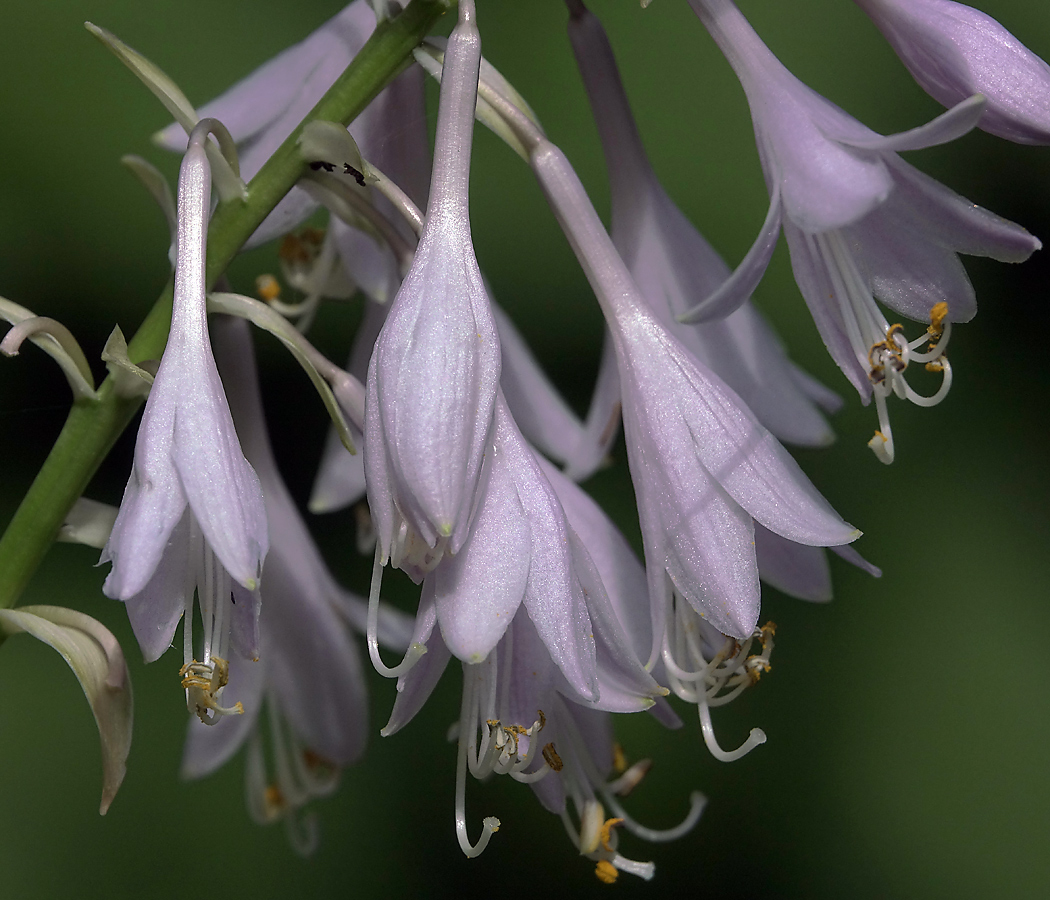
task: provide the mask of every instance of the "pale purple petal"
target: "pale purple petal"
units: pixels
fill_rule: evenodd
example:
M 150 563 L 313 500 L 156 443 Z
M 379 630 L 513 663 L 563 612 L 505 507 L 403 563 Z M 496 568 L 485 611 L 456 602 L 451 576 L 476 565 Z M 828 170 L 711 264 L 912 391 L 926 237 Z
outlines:
M 368 725 L 366 685 L 357 647 L 320 590 L 309 562 L 276 541 L 266 563 L 263 580 L 264 602 L 262 613 L 263 651 L 267 672 L 267 681 L 278 700 L 281 710 L 304 745 L 338 766 L 355 761 L 364 750 Z
M 538 461 L 517 430 L 504 406 L 501 402 L 496 409 L 497 446 L 505 449 L 507 465 L 514 470 L 517 495 L 527 518 L 531 542 L 531 552 L 523 602 L 530 618 L 554 662 L 562 672 L 573 690 L 581 697 L 590 700 L 597 699 L 594 640 L 583 588 L 576 573 L 568 526 L 562 508 L 552 487 L 543 474 Z
M 931 238 L 959 253 L 988 257 L 1004 262 L 1024 262 L 1042 243 L 1023 228 L 973 203 L 896 157 L 889 157 L 888 161 L 895 183 L 892 199 L 899 215 L 910 215 L 920 222 Z
M 331 427 L 327 435 L 321 463 L 310 495 L 309 508 L 313 513 L 331 512 L 350 505 L 363 497 L 366 491 L 363 448 L 364 438 L 355 443 L 358 453 L 350 454 L 335 428 Z M 346 371 L 364 384 L 367 379 L 368 364 L 377 338 L 386 319 L 390 307 L 366 300 L 363 310 L 362 319 L 354 337 Z M 358 437 L 351 425 L 353 437 Z
M 868 371 L 858 358 L 849 341 L 838 302 L 834 299 L 837 292 L 831 281 L 827 270 L 815 246 L 813 237 L 786 222 L 784 231 L 790 252 L 790 257 L 795 280 L 827 349 L 832 358 L 856 389 L 865 403 L 871 398 L 871 387 Z
M 832 587 L 830 569 L 825 550 L 821 548 L 794 543 L 756 524 L 755 531 L 755 546 L 760 576 L 763 582 L 790 596 L 815 602 L 826 602 L 832 599 Z
M 755 519 L 783 536 L 801 543 L 825 546 L 850 542 L 860 534 L 838 515 L 816 489 L 787 452 L 753 417 L 732 393 L 712 374 L 703 372 L 668 333 L 656 330 L 648 332 L 665 351 L 668 358 L 664 377 L 668 382 L 661 388 L 655 383 L 648 386 L 653 398 L 674 393 L 670 385 L 679 380 L 679 409 L 695 447 L 695 454 L 709 474 Z M 648 377 L 660 378 L 655 369 Z M 662 436 L 653 435 L 658 442 Z
M 914 229 L 915 219 L 897 215 L 897 208 L 888 202 L 860 223 L 845 230 L 846 237 L 853 249 L 854 257 L 871 293 L 888 306 L 916 321 L 929 321 L 931 309 L 939 302 L 947 302 L 949 321 L 967 322 L 977 313 L 976 294 L 956 253 L 932 241 L 926 232 Z
M 878 567 L 869 562 L 851 545 L 842 545 L 828 548 L 834 553 L 843 559 L 874 577 L 879 578 L 882 576 L 882 570 Z
M 560 501 L 569 524 L 582 541 L 599 573 L 615 615 L 629 639 L 637 657 L 643 660 L 648 658 L 651 646 L 651 623 L 648 604 L 648 590 L 645 571 L 625 538 L 599 505 L 581 488 L 551 465 L 541 460 L 543 470 Z
M 139 431 L 133 468 L 112 530 L 99 562 L 112 562 L 113 566 L 103 586 L 104 593 L 111 598 L 127 599 L 141 592 L 154 575 L 176 527 L 186 511 L 186 498 L 178 478 L 170 463 L 172 406 L 169 397 L 159 398 L 151 405 L 148 400 Z
M 782 221 L 782 209 L 780 201 L 780 185 L 775 183 L 770 206 L 765 220 L 752 246 L 736 269 L 714 290 L 696 305 L 687 310 L 675 311 L 682 323 L 703 323 L 729 315 L 746 303 L 757 288 L 767 269 L 778 240 Z
M 258 478 L 243 456 L 210 349 L 205 344 L 206 356 L 196 368 L 198 379 L 191 392 L 183 394 L 175 416 L 172 460 L 178 473 L 189 504 L 209 545 L 235 581 L 250 588 L 257 581 L 268 544 L 265 509 Z
M 508 460 L 502 441 L 503 432 L 498 427 L 492 457 L 479 489 L 479 503 L 468 540 L 457 554 L 444 560 L 426 579 L 432 584 L 443 639 L 452 654 L 467 663 L 477 663 L 484 660 L 506 631 L 523 599 L 529 572 L 530 523 L 519 499 L 515 475 L 511 468 L 518 460 Z
M 151 577 L 141 590 L 127 597 L 125 601 L 129 620 L 146 662 L 151 662 L 159 658 L 170 646 L 177 626 L 186 608 L 186 593 L 193 590 L 193 583 L 186 578 L 190 566 L 189 553 L 189 513 L 187 512 L 171 532 L 163 548 L 163 555 L 155 566 Z M 104 590 L 108 596 L 120 596 L 110 593 L 111 572 L 105 583 Z
M 976 94 L 960 101 L 947 111 L 929 122 L 903 132 L 884 136 L 877 135 L 868 140 L 860 141 L 847 141 L 848 145 L 861 149 L 880 151 L 902 152 L 926 148 L 950 142 L 966 134 L 976 126 L 985 107 L 984 95 Z
M 375 19 L 366 0 L 356 0 L 302 41 L 287 48 L 216 98 L 198 109 L 200 117 L 213 117 L 222 120 L 237 142 L 249 139 L 271 124 L 278 115 L 296 102 L 300 85 L 314 72 L 324 59 L 334 54 L 350 58 L 359 50 L 375 26 Z M 185 134 L 176 123 L 159 132 L 155 140 L 162 146 L 179 151 L 185 147 Z
M 597 669 L 598 696 L 594 704 L 595 708 L 618 713 L 638 712 L 653 706 L 653 697 L 661 693 L 662 689 L 644 667 L 638 654 L 632 646 L 613 608 L 599 572 L 580 538 L 570 527 L 569 536 L 576 571 L 583 589 L 589 619 L 592 625 Z M 636 605 L 644 609 L 643 594 L 635 598 Z
M 259 658 L 262 640 L 259 623 L 262 603 L 259 588 L 250 591 L 234 581 L 231 586 L 233 606 L 230 622 L 230 635 L 231 645 L 237 654 L 245 659 L 253 660 Z

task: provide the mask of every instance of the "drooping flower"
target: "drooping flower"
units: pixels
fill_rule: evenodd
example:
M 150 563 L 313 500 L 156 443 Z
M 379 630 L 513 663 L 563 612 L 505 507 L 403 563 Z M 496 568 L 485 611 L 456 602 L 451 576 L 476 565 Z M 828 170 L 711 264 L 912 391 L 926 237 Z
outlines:
M 263 487 L 272 545 L 263 570 L 264 605 L 260 617 L 260 658 L 256 661 L 231 659 L 226 694 L 243 702 L 246 713 L 214 730 L 191 718 L 182 767 L 184 777 L 199 778 L 220 767 L 241 747 L 247 744 L 246 787 L 249 811 L 259 823 L 284 820 L 294 846 L 303 853 L 312 851 L 317 841 L 316 821 L 303 809 L 310 800 L 334 791 L 341 768 L 359 760 L 364 750 L 368 725 L 367 692 L 359 652 L 346 621 L 349 614 L 360 629 L 365 619 L 365 602 L 340 589 L 329 573 L 277 469 L 266 432 L 250 337 L 245 321 L 222 316 L 213 322 L 212 333 L 219 366 L 245 451 L 254 464 Z M 410 621 L 384 609 L 383 641 L 404 650 L 411 627 Z M 264 746 L 268 745 L 272 775 L 268 776 Z
M 656 658 L 666 622 L 671 586 L 721 633 L 746 641 L 756 629 L 759 607 L 758 575 L 754 544 L 754 521 L 799 544 L 825 546 L 849 543 L 860 534 L 835 513 L 777 441 L 757 421 L 729 388 L 699 363 L 650 313 L 565 156 L 546 139 L 537 139 L 530 156 L 532 166 L 600 302 L 613 337 L 623 395 L 624 430 L 641 522 L 654 626 L 651 662 Z
M 425 224 L 413 262 L 394 301 L 370 362 L 367 382 L 364 459 L 369 503 L 378 538 L 380 556 L 418 576 L 438 562 L 446 547 L 455 554 L 466 539 L 484 449 L 488 441 L 500 370 L 499 338 L 471 241 L 468 201 L 469 164 L 480 59 L 480 40 L 473 16 L 473 4 L 460 3 L 458 23 L 449 40 L 440 95 L 432 182 Z
M 728 266 L 668 197 L 652 170 L 631 112 L 609 41 L 598 19 L 576 0 L 570 5 L 569 33 L 600 135 L 608 170 L 612 204 L 610 235 L 646 301 L 661 323 L 740 396 L 760 421 L 781 440 L 804 445 L 824 445 L 833 438 L 828 425 L 806 390 L 808 386 L 790 361 L 769 325 L 749 300 L 725 318 L 690 327 L 675 320 L 712 292 L 731 274 Z M 616 369 L 615 353 L 602 356 L 606 369 Z
M 106 595 L 125 602 L 131 623 L 147 661 L 157 659 L 169 645 L 179 620 L 185 615 L 183 676 L 190 708 L 212 723 L 218 715 L 240 709 L 221 707 L 218 698 L 225 682 L 230 647 L 248 660 L 258 655 L 259 582 L 268 544 L 264 501 L 257 476 L 242 453 L 208 339 L 205 290 L 205 253 L 211 172 L 203 144 L 215 122 L 205 119 L 192 134 L 179 176 L 177 254 L 171 331 L 139 427 L 132 473 L 101 561 L 114 564 L 103 586 Z M 203 625 L 203 654 L 198 663 L 192 638 L 193 598 L 196 589 Z
M 920 86 L 943 105 L 950 107 L 979 92 L 987 101 L 977 126 L 1004 139 L 1026 144 L 1050 144 L 1050 66 L 985 12 L 951 0 L 856 0 L 857 4 L 871 17 Z
M 500 825 L 499 818 L 485 817 L 480 840 L 471 844 L 467 831 L 465 792 L 467 772 L 482 781 L 494 774 L 510 775 L 514 780 L 532 784 L 546 807 L 561 815 L 573 838 L 582 830 L 572 825 L 564 805 L 567 792 L 574 801 L 580 820 L 586 799 L 616 791 L 616 785 L 607 783 L 610 766 L 594 762 L 590 754 L 579 760 L 579 727 L 572 717 L 585 721 L 584 731 L 589 733 L 592 719 L 598 745 L 595 753 L 600 761 L 613 754 L 608 714 L 602 699 L 587 701 L 575 692 L 553 661 L 548 643 L 542 638 L 527 610 L 520 609 L 484 662 L 463 664 L 463 693 L 457 733 L 456 826 L 460 847 L 469 858 L 481 854 Z M 388 737 L 406 725 L 424 703 L 451 657 L 438 624 L 438 612 L 433 596 L 424 591 L 413 639 L 426 644 L 428 651 L 421 661 L 398 682 L 399 694 L 383 734 Z M 652 689 L 641 683 L 625 691 L 613 668 L 600 665 L 605 652 L 599 645 L 599 694 L 624 713 L 652 707 Z M 651 864 L 636 863 L 615 853 L 615 848 L 581 847 L 588 857 L 645 877 L 651 876 Z M 630 824 L 631 828 L 651 840 L 669 839 L 688 830 L 699 815 L 702 799 L 696 796 L 686 821 L 669 836 Z M 563 738 L 567 743 L 567 761 L 558 752 Z
M 460 552 L 442 562 L 424 582 L 424 594 L 434 602 L 444 642 L 455 656 L 468 663 L 482 663 L 499 641 L 522 606 L 573 695 L 618 712 L 634 707 L 639 696 L 650 697 L 660 693 L 657 685 L 644 670 L 623 629 L 600 574 L 587 549 L 566 518 L 561 502 L 537 455 L 527 446 L 501 399 L 497 401 L 491 454 L 470 535 Z
M 925 126 L 891 136 L 878 135 L 798 81 L 763 44 L 731 0 L 689 0 L 737 73 L 750 103 L 760 159 L 771 196 L 771 207 L 760 236 L 733 276 L 682 320 L 724 315 L 749 296 L 767 268 L 782 223 L 797 282 L 829 352 L 866 402 L 875 395 L 881 428 L 869 444 L 883 462 L 892 462 L 893 446 L 885 401 L 891 393 L 926 407 L 944 398 L 951 384 L 951 368 L 945 356 L 951 323 L 968 321 L 976 313 L 975 295 L 957 254 L 988 256 L 1003 261 L 1024 261 L 1041 243 L 1025 230 L 969 202 L 901 160 L 896 152 L 942 144 L 973 128 L 982 113 L 985 101 L 979 95 L 965 100 Z M 917 394 L 906 381 L 905 370 L 911 361 L 943 374 L 941 388 L 930 397 Z M 906 339 L 901 325 L 891 325 L 875 301 L 876 297 L 903 316 L 930 323 L 928 332 L 913 340 Z

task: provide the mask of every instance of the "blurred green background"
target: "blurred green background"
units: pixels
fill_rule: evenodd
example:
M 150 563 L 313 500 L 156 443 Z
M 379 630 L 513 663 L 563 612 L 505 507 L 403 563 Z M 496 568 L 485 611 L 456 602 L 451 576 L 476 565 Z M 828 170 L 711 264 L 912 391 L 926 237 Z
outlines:
M 886 571 L 879 582 L 837 563 L 835 602 L 818 608 L 767 592 L 765 613 L 779 624 L 773 674 L 715 718 L 726 746 L 760 724 L 770 741 L 739 763 L 720 765 L 703 748 L 695 720 L 671 735 L 642 716 L 621 721 L 620 737 L 630 757 L 652 756 L 655 768 L 628 802 L 639 820 L 660 828 L 677 823 L 694 788 L 711 800 L 697 830 L 676 844 L 649 846 L 625 837 L 622 852 L 658 863 L 656 881 L 603 887 L 525 786 L 500 781 L 468 789 L 472 834 L 484 815 L 498 814 L 504 826 L 480 859 L 462 858 L 453 830 L 454 749 L 443 737 L 458 708 L 458 679 L 449 675 L 418 721 L 393 739 L 379 739 L 394 687 L 373 676 L 373 739 L 365 765 L 346 772 L 338 796 L 318 805 L 323 831 L 321 850 L 307 862 L 293 855 L 280 828 L 255 829 L 243 809 L 240 759 L 201 783 L 182 784 L 177 775 L 185 716 L 172 658 L 144 668 L 120 605 L 103 597 L 95 551 L 62 545 L 53 550 L 22 602 L 70 605 L 98 617 L 120 637 L 130 660 L 137 702 L 135 741 L 124 786 L 106 818 L 98 818 L 99 756 L 93 722 L 74 679 L 54 653 L 24 636 L 0 647 L 0 897 L 78 897 L 491 896 L 505 892 L 733 897 L 1044 897 L 1050 893 L 1050 720 L 1045 713 L 1050 663 L 1041 641 L 1049 631 L 1046 358 L 1048 264 L 1040 255 L 1022 268 L 968 260 L 982 306 L 977 320 L 952 335 L 956 383 L 948 402 L 933 410 L 893 407 L 899 461 L 884 469 L 864 445 L 876 423 L 828 359 L 799 296 L 782 246 L 757 297 L 799 361 L 847 398 L 835 447 L 798 457 L 839 511 L 866 532 L 859 549 Z M 178 162 L 151 148 L 147 137 L 168 120 L 156 101 L 80 26 L 85 18 L 105 26 L 161 65 L 200 104 L 338 11 L 336 2 L 48 0 L 0 5 L 0 111 L 0 294 L 69 325 L 94 363 L 115 321 L 130 335 L 168 277 L 163 218 L 117 160 L 127 151 L 146 155 L 173 176 Z M 607 26 L 654 165 L 670 194 L 732 264 L 740 261 L 762 220 L 767 202 L 744 98 L 727 65 L 683 2 L 594 2 Z M 471 212 L 480 265 L 555 379 L 582 410 L 596 369 L 600 319 L 592 297 L 527 170 L 488 133 L 478 129 Z M 748 0 L 742 6 L 764 38 L 798 76 L 881 132 L 906 129 L 938 113 L 855 6 L 838 0 Z M 602 157 L 567 43 L 561 3 L 478 1 L 485 54 L 530 100 L 553 139 L 566 149 L 604 215 L 608 206 Z M 978 133 L 908 158 L 964 194 L 1050 239 L 1050 149 L 1019 148 Z M 6 522 L 62 424 L 69 394 L 51 362 L 30 348 L 18 359 L 0 361 L 0 504 Z M 303 377 L 267 338 L 259 341 L 278 456 L 297 498 L 306 500 L 326 425 Z M 989 0 L 984 6 L 1044 57 L 1050 55 L 1050 6 L 1025 0 Z M 351 552 L 352 516 L 340 514 L 311 522 L 334 568 L 346 583 L 362 589 L 367 567 Z M 588 484 L 637 540 L 622 445 L 618 465 Z M 345 353 L 358 311 L 341 305 L 324 310 L 314 337 L 338 359 Z M 127 434 L 97 478 L 91 496 L 117 502 L 130 469 L 131 436 Z M 255 274 L 275 268 L 272 248 L 238 260 L 233 286 L 248 292 Z

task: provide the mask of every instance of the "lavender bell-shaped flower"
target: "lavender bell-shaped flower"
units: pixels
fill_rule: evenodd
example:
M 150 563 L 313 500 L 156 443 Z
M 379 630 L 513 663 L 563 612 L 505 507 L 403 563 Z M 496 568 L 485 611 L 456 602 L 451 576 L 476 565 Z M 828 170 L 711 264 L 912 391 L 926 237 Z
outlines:
M 399 290 L 372 356 L 367 381 L 364 458 L 369 503 L 379 542 L 379 559 L 404 567 L 417 579 L 440 559 L 446 548 L 455 554 L 466 539 L 483 453 L 488 440 L 500 372 L 500 346 L 496 327 L 471 241 L 468 202 L 469 165 L 481 46 L 472 2 L 459 4 L 459 22 L 449 39 L 439 104 L 433 175 L 425 225 L 412 265 Z
M 943 144 L 975 126 L 986 104 L 980 95 L 964 101 L 926 125 L 891 137 L 878 135 L 798 81 L 763 44 L 731 0 L 689 0 L 737 73 L 750 103 L 760 159 L 771 196 L 770 210 L 758 240 L 729 281 L 681 320 L 692 321 L 728 313 L 750 295 L 767 268 L 782 222 L 796 279 L 829 352 L 866 402 L 874 395 L 881 428 L 868 444 L 883 462 L 892 462 L 894 451 L 885 400 L 891 393 L 922 406 L 932 406 L 944 398 L 951 384 L 951 368 L 945 356 L 951 323 L 967 321 L 976 313 L 975 295 L 957 254 L 988 256 L 1003 261 L 1024 261 L 1041 243 L 1025 230 L 965 200 L 901 160 L 896 152 Z M 915 361 L 942 375 L 940 389 L 930 396 L 918 395 L 906 381 L 905 369 Z M 912 341 L 905 338 L 902 325 L 890 324 L 875 301 L 876 297 L 904 316 L 929 323 L 928 331 Z
M 650 653 L 654 624 L 662 630 L 652 672 L 657 681 L 668 684 L 679 699 L 697 706 L 703 737 L 711 754 L 721 761 L 736 760 L 766 740 L 762 729 L 753 729 L 746 743 L 732 752 L 723 750 L 716 739 L 709 709 L 732 701 L 768 671 L 774 626 L 768 624 L 741 643 L 727 637 L 707 622 L 679 594 L 672 595 L 666 621 L 654 623 L 648 605 L 637 601 L 647 593 L 647 574 L 620 532 L 590 496 L 547 464 L 545 470 L 562 503 L 569 522 L 587 546 L 617 616 L 638 658 Z M 766 581 L 770 555 L 768 545 L 763 559 L 763 544 L 774 538 L 773 570 L 788 586 L 797 588 L 810 600 L 814 590 L 822 588 L 827 565 L 822 549 L 793 543 L 755 523 L 756 553 L 762 578 Z M 650 712 L 667 727 L 678 728 L 682 722 L 661 698 Z
M 338 78 L 364 44 L 375 27 L 375 17 L 367 0 L 355 0 L 302 41 L 285 50 L 200 109 L 201 116 L 217 118 L 224 122 L 238 145 L 241 173 L 245 180 L 252 178 Z M 294 188 L 277 205 L 247 242 L 246 247 L 256 246 L 291 231 L 318 207 L 319 202 L 300 188 Z M 154 139 L 161 146 L 174 150 L 180 149 L 183 134 L 181 126 L 174 124 L 157 133 Z
M 759 586 L 754 544 L 754 520 L 793 542 L 822 547 L 848 543 L 860 534 L 833 511 L 775 438 L 759 424 L 729 388 L 705 369 L 650 313 L 565 156 L 543 138 L 534 140 L 530 162 L 599 300 L 612 334 L 623 393 L 624 428 L 631 471 L 638 500 L 654 624 L 651 662 L 659 655 L 674 589 L 720 632 L 745 641 L 754 633 L 759 611 Z
M 731 275 L 728 266 L 668 197 L 651 168 L 627 100 L 612 50 L 600 21 L 578 0 L 571 0 L 569 33 L 600 135 L 608 169 L 611 195 L 611 237 L 641 292 L 662 324 L 741 397 L 760 421 L 781 440 L 808 446 L 825 445 L 834 437 L 807 389 L 809 384 L 790 361 L 769 325 L 749 300 L 725 318 L 689 328 L 675 319 L 712 292 Z M 604 371 L 598 378 L 615 378 L 615 354 L 603 354 Z
M 219 365 L 244 448 L 255 465 L 263 486 L 272 543 L 263 571 L 265 602 L 260 618 L 261 653 L 259 661 L 230 660 L 228 694 L 244 702 L 246 714 L 220 728 L 210 729 L 191 719 L 182 766 L 183 777 L 199 778 L 217 769 L 247 744 L 246 788 L 249 811 L 260 824 L 283 819 L 295 848 L 308 853 L 317 845 L 317 822 L 303 809 L 309 801 L 335 790 L 340 769 L 358 760 L 364 751 L 368 725 L 367 692 L 358 649 L 344 620 L 344 609 L 354 611 L 359 624 L 364 623 L 364 601 L 347 594 L 333 581 L 280 476 L 268 441 L 255 372 L 254 355 L 246 322 L 222 316 L 213 322 L 212 334 Z M 401 650 L 406 646 L 412 624 L 385 610 L 383 637 Z M 268 776 L 264 745 L 268 745 L 272 775 Z
M 920 86 L 943 105 L 951 107 L 975 93 L 983 94 L 987 101 L 977 127 L 1005 139 L 1024 144 L 1050 145 L 1050 66 L 986 13 L 952 0 L 854 0 L 876 24 Z
M 481 781 L 493 774 L 508 774 L 516 780 L 533 784 L 563 766 L 552 739 L 554 731 L 544 710 L 560 708 L 561 697 L 591 709 L 613 708 L 626 713 L 652 707 L 654 694 L 662 693 L 628 649 L 619 622 L 611 616 L 600 580 L 588 585 L 601 595 L 586 595 L 596 626 L 598 700 L 580 697 L 552 656 L 551 646 L 526 608 L 519 609 L 483 662 L 463 664 L 464 686 L 458 730 L 459 746 L 457 766 L 456 809 L 457 835 L 463 852 L 470 857 L 481 854 L 500 822 L 493 817 L 485 818 L 482 836 L 475 845 L 467 837 L 465 806 L 466 771 Z M 399 694 L 383 734 L 389 736 L 405 726 L 424 703 L 451 657 L 438 626 L 439 613 L 433 593 L 424 591 L 413 639 L 426 644 L 428 651 L 420 663 L 398 681 Z
M 268 546 L 266 515 L 259 480 L 242 453 L 208 340 L 205 287 L 205 253 L 210 191 L 210 168 L 203 144 L 216 122 L 204 119 L 192 133 L 179 175 L 177 245 L 171 332 L 140 423 L 132 473 L 101 561 L 113 564 L 103 588 L 107 596 L 125 601 L 134 631 L 147 661 L 157 659 L 170 644 L 179 619 L 184 616 L 184 677 L 189 708 L 212 724 L 220 714 L 242 710 L 220 706 L 218 698 L 227 677 L 229 646 L 248 660 L 258 655 L 259 580 Z M 198 663 L 192 640 L 193 598 L 196 589 L 204 631 L 203 655 Z

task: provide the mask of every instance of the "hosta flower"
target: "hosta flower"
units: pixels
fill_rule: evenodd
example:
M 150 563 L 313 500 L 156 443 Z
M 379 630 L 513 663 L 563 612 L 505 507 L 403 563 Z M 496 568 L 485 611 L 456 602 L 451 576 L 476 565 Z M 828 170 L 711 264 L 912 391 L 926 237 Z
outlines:
M 573 3 L 569 32 L 600 135 L 608 169 L 612 203 L 610 236 L 654 314 L 693 354 L 732 388 L 766 427 L 780 439 L 804 445 L 826 445 L 833 435 L 813 400 L 806 393 L 807 384 L 789 360 L 771 328 L 748 300 L 726 318 L 691 327 L 680 324 L 676 319 L 714 291 L 731 274 L 727 265 L 667 196 L 651 168 L 627 100 L 611 48 L 600 22 L 580 3 Z M 608 353 L 602 358 L 607 370 L 616 368 L 615 354 Z
M 797 543 L 824 546 L 848 543 L 860 534 L 835 514 L 787 453 L 719 379 L 703 367 L 650 313 L 563 153 L 541 138 L 531 152 L 531 164 L 597 295 L 613 337 L 623 395 L 624 430 L 640 515 L 654 625 L 653 660 L 668 612 L 668 580 L 693 608 L 722 633 L 745 641 L 755 631 L 759 609 L 758 573 L 754 545 L 754 521 Z
M 552 658 L 548 643 L 543 639 L 527 609 L 521 609 L 483 662 L 463 664 L 463 693 L 457 733 L 459 742 L 456 783 L 456 828 L 461 849 L 469 857 L 480 855 L 501 823 L 495 817 L 485 818 L 481 838 L 472 844 L 467 833 L 465 798 L 467 772 L 482 781 L 494 774 L 503 774 L 534 786 L 566 768 L 559 753 L 562 737 L 567 742 L 577 741 L 575 726 L 563 733 L 560 724 L 573 714 L 582 718 L 605 707 L 602 700 L 588 702 L 572 689 Z M 390 736 L 408 723 L 428 697 L 450 656 L 438 624 L 439 613 L 433 598 L 424 591 L 413 639 L 426 644 L 428 653 L 399 683 L 399 695 L 383 734 Z M 637 711 L 652 706 L 652 689 L 640 680 L 633 693 L 624 690 L 614 669 L 599 665 L 599 693 L 622 711 Z M 577 762 L 578 747 L 569 743 L 569 768 L 564 774 L 576 800 L 581 793 L 589 798 L 611 786 L 605 784 L 607 769 L 599 774 L 591 758 Z M 565 788 L 559 783 L 538 792 L 544 803 L 568 821 L 564 808 Z M 651 868 L 626 860 L 611 851 L 598 856 L 623 869 L 642 875 Z M 608 716 L 597 712 L 601 738 L 608 737 Z M 699 813 L 697 800 L 686 826 L 690 827 Z M 597 750 L 601 758 L 612 752 L 611 745 Z M 599 646 L 599 664 L 605 654 Z
M 1027 144 L 1050 144 L 1050 67 L 994 19 L 979 10 L 952 0 L 856 0 L 857 4 L 871 17 L 921 87 L 945 106 L 951 106 L 979 92 L 987 101 L 977 127 L 1009 140 Z
M 660 690 L 644 671 L 624 632 L 592 558 L 568 521 L 553 486 L 500 400 L 496 407 L 491 455 L 470 536 L 459 553 L 446 559 L 426 579 L 423 593 L 434 601 L 444 642 L 454 655 L 468 663 L 482 663 L 503 636 L 521 605 L 571 691 L 583 700 L 600 703 L 606 709 L 621 711 L 636 707 L 638 696 L 650 697 Z
M 771 208 L 759 239 L 734 275 L 689 318 L 724 314 L 749 295 L 766 269 L 782 222 L 796 279 L 830 354 L 866 402 L 874 394 L 881 427 L 869 444 L 883 462 L 893 461 L 893 444 L 884 400 L 892 393 L 926 407 L 940 401 L 951 385 L 951 369 L 945 356 L 951 323 L 967 321 L 976 313 L 975 295 L 957 254 L 982 255 L 1005 261 L 1022 261 L 1041 245 L 1029 232 L 965 200 L 901 160 L 896 152 L 945 143 L 973 127 L 985 106 L 980 96 L 964 101 L 927 125 L 896 135 L 881 137 L 795 79 L 763 44 L 731 0 L 689 0 L 735 70 L 750 102 L 760 158 L 771 195 Z M 904 374 L 910 362 L 920 362 L 943 376 L 940 389 L 931 396 L 918 395 L 909 385 Z M 876 297 L 901 315 L 929 323 L 928 331 L 912 341 L 900 325 L 890 323 L 876 302 Z
M 425 224 L 413 263 L 397 294 L 372 356 L 367 381 L 364 458 L 369 504 L 376 527 L 380 556 L 418 577 L 440 559 L 446 548 L 455 554 L 466 539 L 484 449 L 488 441 L 500 370 L 499 338 L 471 241 L 468 202 L 469 163 L 480 58 L 480 41 L 470 5 L 460 4 L 460 20 L 449 39 L 439 105 L 433 174 Z
M 245 714 L 212 730 L 191 719 L 183 762 L 184 777 L 198 778 L 222 766 L 239 748 L 247 744 L 246 783 L 249 810 L 259 823 L 284 819 L 292 843 L 303 853 L 312 850 L 317 840 L 316 823 L 302 808 L 312 799 L 334 791 L 340 768 L 359 760 L 364 750 L 368 725 L 367 692 L 358 649 L 345 623 L 345 610 L 356 611 L 359 625 L 364 619 L 364 602 L 341 590 L 332 579 L 277 470 L 267 436 L 255 373 L 252 346 L 245 321 L 223 317 L 213 323 L 215 350 L 242 442 L 261 479 L 272 543 L 263 571 L 264 604 L 260 618 L 260 660 L 231 659 L 226 694 L 244 703 Z M 385 612 L 383 633 L 395 646 L 405 647 L 410 627 Z M 271 763 L 265 764 L 267 744 Z
M 238 146 L 241 175 L 246 180 L 252 178 L 332 85 L 364 44 L 375 27 L 375 17 L 367 0 L 355 0 L 301 42 L 286 49 L 218 97 L 201 107 L 200 116 L 218 118 L 226 125 Z M 295 188 L 280 201 L 245 246 L 255 246 L 291 231 L 318 207 L 318 202 L 299 188 Z M 184 137 L 181 126 L 173 124 L 157 134 L 154 140 L 169 149 L 178 150 Z
M 133 629 L 148 662 L 158 658 L 169 645 L 180 618 L 184 616 L 184 683 L 190 708 L 207 721 L 238 708 L 223 708 L 218 700 L 227 676 L 229 647 L 248 659 L 258 656 L 259 581 L 268 545 L 265 509 L 258 477 L 243 456 L 208 339 L 205 291 L 205 247 L 211 175 L 203 144 L 210 126 L 207 119 L 193 133 L 179 175 L 177 251 L 172 322 L 169 338 L 140 423 L 132 473 L 102 559 L 113 563 L 103 589 L 108 596 L 125 601 Z M 193 598 L 196 589 L 203 627 L 202 656 L 196 657 L 192 636 Z

